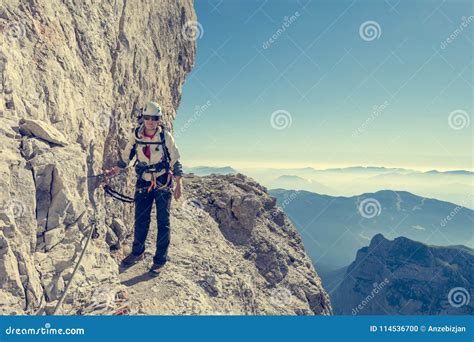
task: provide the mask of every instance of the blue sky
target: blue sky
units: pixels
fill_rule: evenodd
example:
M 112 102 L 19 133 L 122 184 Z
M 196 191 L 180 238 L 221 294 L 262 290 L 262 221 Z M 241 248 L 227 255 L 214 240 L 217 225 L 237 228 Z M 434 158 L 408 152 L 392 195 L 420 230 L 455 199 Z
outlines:
M 195 5 L 199 26 L 196 62 L 184 85 L 182 100 L 174 126 L 176 139 L 185 165 L 230 165 L 236 167 L 301 167 L 310 166 L 318 168 L 364 165 L 426 169 L 472 169 L 473 50 L 474 12 L 470 1 L 273 1 L 217 1 L 197 0 Z

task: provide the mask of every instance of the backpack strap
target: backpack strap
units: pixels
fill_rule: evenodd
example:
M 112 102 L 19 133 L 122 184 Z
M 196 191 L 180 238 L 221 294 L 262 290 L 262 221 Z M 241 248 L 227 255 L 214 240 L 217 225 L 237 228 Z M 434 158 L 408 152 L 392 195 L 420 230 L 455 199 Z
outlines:
M 170 168 L 169 164 L 171 160 L 169 151 L 166 145 L 165 132 L 166 128 L 162 125 L 160 125 L 161 129 L 160 136 L 160 141 L 154 142 L 145 142 L 140 139 L 138 135 L 141 125 L 137 126 L 134 131 L 135 141 L 130 155 L 133 159 L 133 157 L 136 153 L 137 145 L 157 145 L 156 147 L 157 151 L 159 149 L 159 145 L 163 145 L 163 154 L 162 161 L 166 167 L 166 168 L 168 172 Z
M 169 164 L 171 160 L 170 155 L 168 149 L 166 145 L 165 134 L 165 130 L 164 126 L 161 126 L 162 129 L 160 133 L 160 139 L 163 146 L 163 160 L 167 163 Z

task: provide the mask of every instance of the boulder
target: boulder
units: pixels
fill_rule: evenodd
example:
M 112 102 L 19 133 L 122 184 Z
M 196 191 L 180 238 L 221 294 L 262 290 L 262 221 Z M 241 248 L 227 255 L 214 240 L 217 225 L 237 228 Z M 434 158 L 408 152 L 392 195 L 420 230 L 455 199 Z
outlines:
M 68 142 L 64 135 L 52 125 L 40 120 L 36 120 L 24 118 L 20 119 L 20 128 L 24 131 L 30 134 L 35 137 L 39 138 L 51 143 L 62 146 L 67 146 Z

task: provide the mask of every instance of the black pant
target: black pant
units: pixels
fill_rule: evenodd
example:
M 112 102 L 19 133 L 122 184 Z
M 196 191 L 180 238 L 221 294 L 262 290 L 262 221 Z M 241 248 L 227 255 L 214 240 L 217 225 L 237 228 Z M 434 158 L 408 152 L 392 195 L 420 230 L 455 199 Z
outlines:
M 136 186 L 135 203 L 135 216 L 134 239 L 132 251 L 133 255 L 141 255 L 145 250 L 145 243 L 148 233 L 151 220 L 151 212 L 154 201 L 156 204 L 156 210 L 158 230 L 156 244 L 156 250 L 153 262 L 157 264 L 164 264 L 167 260 L 168 249 L 170 242 L 170 208 L 172 196 L 171 187 L 163 189 L 147 192 L 147 188 L 150 183 L 139 179 Z M 156 179 L 163 183 L 163 176 Z

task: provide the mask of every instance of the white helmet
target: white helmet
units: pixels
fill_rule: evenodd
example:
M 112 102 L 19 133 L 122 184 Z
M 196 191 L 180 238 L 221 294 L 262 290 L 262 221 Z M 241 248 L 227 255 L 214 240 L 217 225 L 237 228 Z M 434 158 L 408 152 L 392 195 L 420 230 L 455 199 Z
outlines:
M 154 116 L 162 117 L 161 111 L 161 108 L 159 104 L 151 101 L 147 103 L 143 111 L 143 115 Z

